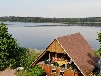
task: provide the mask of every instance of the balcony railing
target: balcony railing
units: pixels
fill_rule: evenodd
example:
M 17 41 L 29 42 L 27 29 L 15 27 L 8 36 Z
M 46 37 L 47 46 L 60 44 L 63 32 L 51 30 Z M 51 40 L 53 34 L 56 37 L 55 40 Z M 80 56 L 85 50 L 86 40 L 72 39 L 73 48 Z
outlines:
M 73 68 L 67 68 L 67 69 L 59 67 L 57 67 L 45 64 L 39 64 L 40 68 L 41 66 L 45 72 L 47 76 L 78 76 L 78 72 L 73 70 L 71 69 Z

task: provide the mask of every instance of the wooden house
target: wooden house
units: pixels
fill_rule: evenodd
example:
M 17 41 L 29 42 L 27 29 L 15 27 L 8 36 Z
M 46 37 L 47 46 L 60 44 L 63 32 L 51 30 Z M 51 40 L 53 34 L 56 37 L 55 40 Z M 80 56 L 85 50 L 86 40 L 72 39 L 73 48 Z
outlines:
M 64 73 L 61 74 L 64 76 L 89 76 L 89 75 L 92 71 L 93 70 L 96 63 L 97 63 L 98 59 L 96 56 L 94 56 L 92 52 L 93 52 L 93 49 L 91 47 L 80 33 L 76 33 L 74 34 L 73 34 L 65 36 L 59 37 L 55 39 L 54 40 L 46 49 L 35 61 L 35 62 L 32 63 L 32 67 L 33 66 L 37 64 L 41 66 L 46 72 L 46 74 L 51 73 L 52 73 L 53 69 L 53 66 L 56 73 L 57 73 L 56 69 L 59 68 L 61 69 L 59 71 Z M 48 70 L 48 66 L 46 69 L 45 66 L 45 65 L 50 66 L 52 66 L 52 70 L 51 68 L 52 71 Z M 64 68 L 64 72 L 63 70 Z M 67 69 L 67 73 L 66 71 Z M 61 70 L 62 68 L 62 71 Z

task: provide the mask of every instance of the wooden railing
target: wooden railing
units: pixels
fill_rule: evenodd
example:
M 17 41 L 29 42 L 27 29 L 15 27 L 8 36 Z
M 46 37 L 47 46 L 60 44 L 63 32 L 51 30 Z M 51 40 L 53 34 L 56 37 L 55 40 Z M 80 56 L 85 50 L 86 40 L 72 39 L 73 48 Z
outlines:
M 52 69 L 55 67 L 48 65 L 40 65 L 43 69 L 47 75 L 48 76 L 60 76 L 60 73 L 62 68 L 58 68 L 58 67 L 55 68 L 56 70 L 55 74 L 54 72 L 53 74 Z M 73 71 L 72 69 L 64 69 L 62 76 L 78 76 L 78 73 Z
M 66 69 L 64 72 L 64 75 L 62 76 L 78 76 L 78 73 L 77 73 L 70 69 Z

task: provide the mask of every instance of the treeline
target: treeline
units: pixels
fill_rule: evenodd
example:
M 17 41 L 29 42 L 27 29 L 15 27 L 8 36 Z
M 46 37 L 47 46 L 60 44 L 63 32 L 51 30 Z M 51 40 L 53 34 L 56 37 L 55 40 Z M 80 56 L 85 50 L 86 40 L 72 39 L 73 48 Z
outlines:
M 93 17 L 79 18 L 57 18 L 53 17 L 55 18 L 51 18 L 37 17 L 21 17 L 17 16 L 19 17 L 12 16 L 8 16 L 10 17 L 6 16 L 4 17 L 0 17 L 0 21 L 4 21 L 5 23 L 5 21 L 16 22 L 29 22 L 42 23 L 46 22 L 57 23 L 101 23 L 101 17 Z

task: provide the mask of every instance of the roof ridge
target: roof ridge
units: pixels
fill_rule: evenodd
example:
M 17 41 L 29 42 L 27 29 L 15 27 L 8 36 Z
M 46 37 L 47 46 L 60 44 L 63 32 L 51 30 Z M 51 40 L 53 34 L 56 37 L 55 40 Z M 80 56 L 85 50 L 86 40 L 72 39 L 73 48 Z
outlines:
M 64 37 L 69 36 L 80 34 L 81 35 L 79 31 L 78 33 L 70 34 L 65 35 L 63 36 L 59 36 L 54 39 L 56 39 Z

